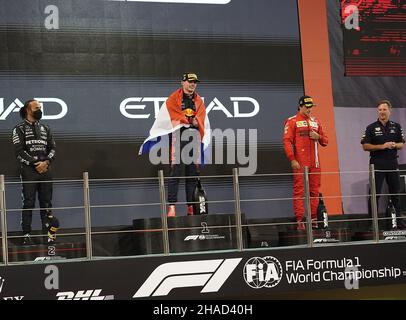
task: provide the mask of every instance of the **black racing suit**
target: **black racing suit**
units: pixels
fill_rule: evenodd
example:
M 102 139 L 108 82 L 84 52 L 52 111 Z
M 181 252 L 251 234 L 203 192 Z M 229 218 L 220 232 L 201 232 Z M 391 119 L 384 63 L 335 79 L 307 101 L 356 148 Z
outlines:
M 188 163 L 184 163 L 184 160 L 182 156 L 182 151 L 184 147 L 198 137 L 199 132 L 196 127 L 192 126 L 190 128 L 182 127 L 170 136 L 170 177 L 173 177 L 168 180 L 168 203 L 171 205 L 176 203 L 179 183 L 179 178 L 175 178 L 182 176 L 182 167 L 185 166 L 185 176 L 199 176 L 198 162 L 200 157 L 200 152 L 195 152 L 198 154 L 189 154 L 195 161 Z M 186 200 L 188 205 L 192 205 L 193 201 L 193 195 L 197 182 L 197 178 L 186 178 L 185 182 Z M 181 108 L 182 110 L 191 109 L 196 112 L 196 108 L 193 99 L 188 97 L 184 94 Z M 188 141 L 181 141 L 181 136 L 185 137 L 185 133 L 191 136 Z M 193 121 L 189 118 L 189 122 Z M 200 149 L 200 143 L 198 147 Z
M 51 214 L 51 210 L 46 208 L 52 208 L 52 174 L 51 163 L 55 157 L 55 143 L 51 131 L 49 127 L 37 121 L 32 123 L 26 120 L 14 127 L 12 137 L 15 150 L 15 154 L 20 167 L 20 174 L 22 182 L 22 187 L 23 209 L 30 209 L 22 211 L 21 225 L 24 234 L 31 233 L 32 209 L 35 207 L 36 193 L 38 193 L 42 226 L 42 232 L 46 234 L 47 228 L 45 225 L 47 221 L 47 217 Z M 38 173 L 35 168 L 35 163 L 39 161 L 45 161 L 49 161 L 48 170 L 44 173 Z
M 379 194 L 381 193 L 384 180 L 386 180 L 391 198 L 393 204 L 396 210 L 397 216 L 400 216 L 400 199 L 398 194 L 400 193 L 400 181 L 397 150 L 396 148 L 394 149 L 388 149 L 372 151 L 370 153 L 370 164 L 374 164 L 375 174 L 375 184 L 377 196 L 376 199 L 378 205 Z M 368 126 L 361 140 L 362 144 L 366 143 L 376 145 L 380 145 L 389 142 L 403 143 L 405 142 L 402 129 L 399 123 L 388 121 L 385 126 L 378 120 Z M 371 214 L 370 200 L 368 203 L 369 215 Z

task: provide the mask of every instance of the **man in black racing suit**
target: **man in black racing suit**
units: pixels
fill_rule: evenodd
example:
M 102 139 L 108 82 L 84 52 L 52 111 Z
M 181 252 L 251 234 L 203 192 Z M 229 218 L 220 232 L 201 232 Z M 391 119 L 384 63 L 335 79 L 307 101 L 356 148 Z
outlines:
M 30 237 L 32 218 L 32 209 L 35 207 L 36 195 L 38 193 L 42 226 L 42 233 L 48 235 L 47 241 L 52 243 L 55 239 L 57 230 L 59 226 L 59 222 L 52 214 L 52 190 L 53 192 L 51 163 L 55 158 L 55 143 L 50 128 L 46 125 L 39 122 L 42 116 L 41 106 L 39 102 L 35 100 L 28 100 L 20 110 L 20 116 L 24 121 L 15 126 L 12 133 L 12 138 L 15 150 L 15 154 L 19 165 L 22 184 L 22 190 L 23 206 L 21 222 L 22 230 L 24 235 L 23 244 L 26 245 L 33 244 Z

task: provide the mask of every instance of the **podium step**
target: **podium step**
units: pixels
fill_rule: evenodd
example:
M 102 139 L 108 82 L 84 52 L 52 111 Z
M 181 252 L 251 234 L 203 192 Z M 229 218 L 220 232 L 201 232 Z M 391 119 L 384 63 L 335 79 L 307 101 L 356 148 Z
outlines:
M 86 256 L 86 247 L 85 243 L 75 243 L 69 242 L 59 243 L 58 242 L 48 245 L 43 244 L 23 245 L 10 245 L 8 253 L 9 253 L 9 262 L 37 261 L 64 259 L 81 258 Z
M 382 240 L 406 240 L 406 230 L 394 230 L 388 229 L 386 230 L 379 230 L 379 239 Z M 365 240 L 373 240 L 374 238 L 374 233 L 372 229 L 369 230 L 356 232 L 354 235 L 354 240 L 362 241 Z
M 351 241 L 352 236 L 352 232 L 347 228 L 332 228 L 328 229 L 317 229 L 313 230 L 313 243 L 331 243 L 344 242 Z M 280 240 L 279 242 L 279 246 L 307 245 L 307 235 L 305 231 L 289 230 L 288 231 L 280 232 L 279 236 Z
M 168 218 L 168 227 L 169 247 L 170 253 L 196 252 L 201 251 L 218 250 L 237 249 L 237 242 L 235 216 L 234 214 L 212 214 L 210 215 L 180 216 Z M 137 253 L 142 255 L 163 253 L 163 242 L 162 231 L 156 229 L 161 229 L 161 218 L 151 218 L 149 219 L 139 219 L 133 220 L 133 226 L 136 231 L 134 234 L 134 241 Z

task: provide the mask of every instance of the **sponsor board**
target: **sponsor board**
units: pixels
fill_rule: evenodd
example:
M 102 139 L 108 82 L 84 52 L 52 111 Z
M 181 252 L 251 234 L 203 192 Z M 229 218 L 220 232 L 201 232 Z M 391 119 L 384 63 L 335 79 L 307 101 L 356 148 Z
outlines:
M 77 261 L 70 263 L 52 260 L 53 266 L 59 269 L 59 288 L 51 289 L 44 288 L 44 281 L 51 276 L 55 277 L 57 273 L 44 273 L 44 264 L 34 263 L 26 265 L 0 266 L 0 299 L 25 299 L 94 300 L 121 299 L 237 299 L 243 297 L 253 297 L 270 298 L 281 293 L 339 288 L 344 289 L 356 289 L 366 286 L 400 284 L 406 283 L 406 241 L 391 242 L 344 246 L 331 246 L 312 248 L 279 249 L 277 250 L 267 249 L 243 251 L 222 251 L 184 255 L 155 256 L 118 259 L 104 259 L 89 261 Z M 379 260 L 375 257 L 379 249 Z
M 5 285 L 6 280 L 5 278 L 0 276 L 0 300 L 15 300 L 17 301 L 25 299 L 23 298 L 25 297 L 20 295 L 16 296 L 2 296 L 2 292 Z
M 52 120 L 61 119 L 67 115 L 68 111 L 68 107 L 65 101 L 58 98 L 45 97 L 41 98 L 33 98 L 40 103 L 43 113 L 42 120 Z M 13 113 L 18 113 L 20 109 L 25 104 L 19 98 L 15 98 L 10 104 L 10 99 L 0 98 L 0 120 L 6 120 Z
M 59 292 L 56 294 L 57 300 L 114 300 L 114 295 L 101 295 L 102 289 L 92 289 L 88 290 L 80 290 L 76 292 L 70 291 L 63 292 Z
M 234 259 L 222 259 L 204 260 L 166 263 L 159 266 L 155 269 L 134 295 L 133 298 L 139 298 L 153 296 L 165 296 L 169 294 L 172 289 L 189 287 L 204 286 L 200 293 L 218 292 L 227 279 L 237 266 L 242 259 L 236 258 Z
M 205 102 L 207 114 L 218 112 L 222 113 L 227 118 L 251 118 L 257 116 L 260 110 L 259 102 L 255 98 L 249 97 L 229 97 L 229 102 L 220 101 L 216 96 L 209 101 L 203 97 L 202 98 Z M 168 98 L 166 97 L 130 97 L 123 100 L 120 104 L 119 109 L 123 117 L 130 119 L 141 119 L 156 118 L 160 109 Z

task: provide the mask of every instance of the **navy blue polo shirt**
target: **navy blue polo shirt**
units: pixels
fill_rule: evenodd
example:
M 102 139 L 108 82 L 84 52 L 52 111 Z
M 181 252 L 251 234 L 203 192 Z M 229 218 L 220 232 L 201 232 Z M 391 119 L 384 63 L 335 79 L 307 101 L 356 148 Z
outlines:
M 384 126 L 379 120 L 367 126 L 364 134 L 361 139 L 361 145 L 366 143 L 376 145 L 384 144 L 384 143 L 392 141 L 397 143 L 401 142 L 405 143 L 402 127 L 397 123 L 392 121 L 388 121 Z M 390 162 L 397 161 L 397 148 L 393 149 L 386 149 L 382 150 L 370 151 L 370 156 L 371 160 L 370 163 L 376 163 L 382 161 L 386 161 Z

